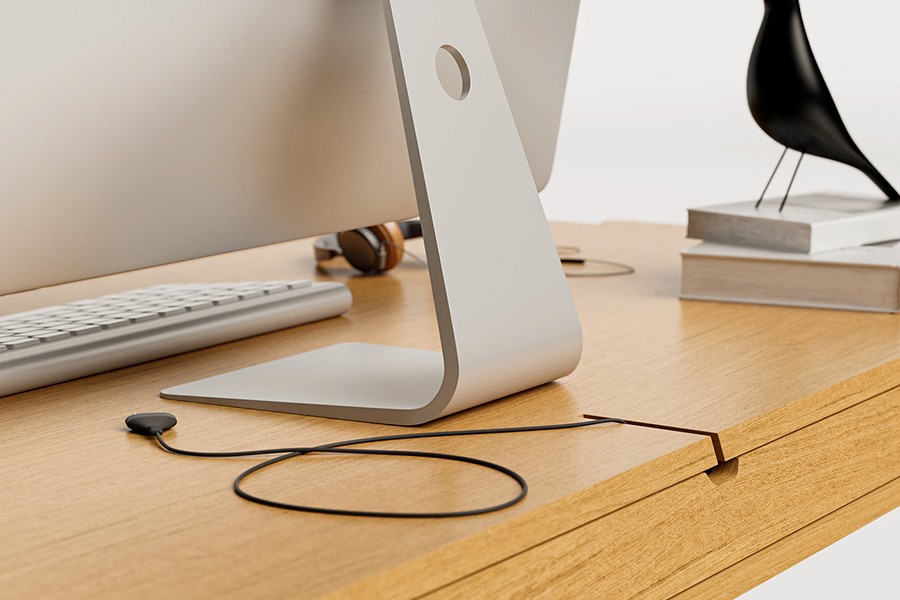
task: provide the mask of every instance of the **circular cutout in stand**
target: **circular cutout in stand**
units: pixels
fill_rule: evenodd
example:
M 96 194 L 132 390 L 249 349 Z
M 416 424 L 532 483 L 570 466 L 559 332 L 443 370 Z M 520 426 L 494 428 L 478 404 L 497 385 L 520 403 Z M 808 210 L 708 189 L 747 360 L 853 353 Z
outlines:
M 435 62 L 438 79 L 445 92 L 454 100 L 461 101 L 468 96 L 471 85 L 471 80 L 469 71 L 466 61 L 457 49 L 449 45 L 444 45 L 438 49 Z

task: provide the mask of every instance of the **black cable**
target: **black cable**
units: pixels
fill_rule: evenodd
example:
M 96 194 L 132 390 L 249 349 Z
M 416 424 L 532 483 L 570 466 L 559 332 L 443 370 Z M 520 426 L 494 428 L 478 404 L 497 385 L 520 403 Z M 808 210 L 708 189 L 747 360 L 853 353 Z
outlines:
M 566 277 L 608 277 L 628 275 L 636 272 L 635 268 L 623 263 L 601 259 L 572 256 L 580 253 L 580 248 L 576 246 L 556 246 Z M 589 264 L 595 264 L 618 269 L 615 271 L 574 271 L 565 269 L 566 264 L 575 264 L 583 266 Z M 402 246 L 386 240 L 385 245 L 396 249 L 427 268 L 428 264 L 426 260 Z
M 570 264 L 584 265 L 589 264 L 598 264 L 619 269 L 618 271 L 608 272 L 583 272 L 569 271 L 564 269 L 566 277 L 607 277 L 628 275 L 636 272 L 635 268 L 626 264 L 602 259 L 584 258 L 575 258 L 561 257 L 560 259 L 563 265 Z
M 523 477 L 511 469 L 495 463 L 460 455 L 419 451 L 349 449 L 345 446 L 414 439 L 543 431 L 577 428 L 607 423 L 627 424 L 620 419 L 592 419 L 582 422 L 550 425 L 435 432 L 425 432 L 355 439 L 312 447 L 285 448 L 228 452 L 198 452 L 174 448 L 162 439 L 162 431 L 156 430 L 152 432 L 163 449 L 177 455 L 208 458 L 223 458 L 275 454 L 281 454 L 243 471 L 234 481 L 233 488 L 236 494 L 249 501 L 273 507 L 297 511 L 348 516 L 407 518 L 446 518 L 478 515 L 498 511 L 518 503 L 526 496 L 528 489 L 527 483 Z M 316 453 L 337 453 L 361 455 L 422 457 L 468 463 L 497 471 L 515 480 L 521 488 L 516 498 L 503 503 L 483 508 L 461 511 L 417 513 L 350 510 L 324 508 L 278 502 L 252 495 L 241 488 L 241 483 L 247 476 L 285 460 Z
M 581 251 L 580 247 L 576 246 L 556 246 L 557 252 L 564 267 L 564 272 L 567 277 L 608 277 L 628 275 L 636 272 L 635 268 L 626 264 L 603 259 L 589 258 L 577 256 Z M 592 271 L 584 272 L 565 270 L 565 264 L 575 264 L 583 266 L 587 264 L 597 264 L 618 269 L 619 270 L 611 272 L 607 271 Z
M 303 455 L 298 453 L 285 455 L 268 460 L 245 471 L 234 481 L 234 491 L 240 496 L 248 500 L 269 506 L 285 509 L 334 515 L 403 518 L 443 518 L 479 515 L 507 508 L 521 501 L 527 493 L 527 483 L 519 474 L 501 465 L 479 459 L 458 455 L 417 451 L 331 449 L 323 451 L 367 455 L 407 456 L 448 460 L 468 463 L 488 468 L 503 473 L 516 481 L 520 487 L 520 493 L 511 500 L 503 503 L 483 508 L 460 511 L 436 512 L 397 512 L 350 510 L 303 506 L 273 501 L 252 495 L 240 488 L 241 481 L 252 473 L 287 459 Z

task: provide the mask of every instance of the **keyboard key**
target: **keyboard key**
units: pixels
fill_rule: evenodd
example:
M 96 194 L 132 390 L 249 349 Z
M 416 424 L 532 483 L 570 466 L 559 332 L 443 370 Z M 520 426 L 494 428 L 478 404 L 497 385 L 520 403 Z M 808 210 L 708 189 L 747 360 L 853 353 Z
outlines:
M 126 299 L 120 299 L 122 300 L 117 300 L 104 303 L 103 306 L 111 308 L 117 307 L 121 307 L 130 305 L 134 304 L 134 300 Z
M 74 318 L 70 320 L 73 324 L 82 323 L 86 324 L 92 321 L 98 320 L 98 316 L 91 314 L 92 315 L 87 315 L 80 317 Z
M 16 329 L 11 330 L 11 334 L 18 336 L 28 336 L 30 333 L 35 332 L 42 331 L 40 328 L 32 326 L 33 327 L 24 327 Z
M 38 338 L 43 335 L 49 335 L 58 332 L 51 330 L 36 330 L 27 334 L 27 337 L 31 337 Z
M 11 337 L 20 337 L 20 334 L 16 333 L 17 331 L 26 329 L 23 327 L 15 327 L 17 328 L 4 329 L 4 334 L 0 335 L 0 338 Z M 33 326 L 28 329 L 35 329 Z
M 210 297 L 210 301 L 211 301 L 216 305 L 224 305 L 233 303 L 241 301 L 239 297 L 235 295 L 219 295 Z
M 65 328 L 64 330 L 71 334 L 77 336 L 97 332 L 103 329 L 98 325 L 83 324 L 81 325 L 75 325 Z
M 131 321 L 132 318 L 136 318 L 140 313 L 132 312 L 122 312 L 106 315 L 108 319 L 123 319 Z
M 105 319 L 107 320 L 97 321 L 92 324 L 101 326 L 104 329 L 111 329 L 121 327 L 130 324 L 130 321 L 127 319 Z
M 179 306 L 184 307 L 189 302 L 193 301 L 193 299 L 186 301 L 178 298 L 172 297 L 168 297 L 170 298 L 165 298 L 159 301 L 156 305 L 161 306 Z
M 109 307 L 103 306 L 92 306 L 94 307 L 84 308 L 81 312 L 86 316 L 102 314 L 108 312 L 109 312 Z
M 168 307 L 160 307 L 154 310 L 161 316 L 170 316 L 178 314 L 187 312 L 186 308 L 182 306 L 172 306 Z
M 90 299 L 88 300 L 78 301 L 69 303 L 63 306 L 72 307 L 88 307 L 97 305 L 100 301 L 97 299 Z
M 185 308 L 191 311 L 196 311 L 204 309 L 213 307 L 214 305 L 212 302 L 207 300 L 208 301 L 195 301 L 186 305 Z
M 49 314 L 55 315 L 59 316 L 68 314 L 77 313 L 80 309 L 77 307 L 60 306 L 59 309 Z
M 31 319 L 35 318 L 39 318 L 44 315 L 45 315 L 53 310 L 58 307 L 49 307 L 41 309 L 19 313 L 15 315 L 17 319 L 25 321 Z
M 69 323 L 68 321 L 60 320 L 55 320 L 51 321 L 41 321 L 34 324 L 44 329 L 55 329 L 62 326 L 68 325 Z
M 241 300 L 246 300 L 265 296 L 265 292 L 257 289 L 257 290 L 240 291 L 238 295 Z
M 160 318 L 159 314 L 155 312 L 143 312 L 145 313 L 140 313 L 130 316 L 129 319 L 132 323 L 141 323 Z
M 130 303 L 119 305 L 119 307 L 123 312 L 127 312 L 136 313 L 141 312 L 151 303 L 147 302 L 133 302 Z
M 39 345 L 40 341 L 36 339 L 32 338 L 17 338 L 16 340 L 4 342 L 4 344 L 7 348 L 11 350 L 15 350 L 29 347 Z
M 289 281 L 287 284 L 292 290 L 310 287 L 313 283 L 309 280 L 298 280 L 294 281 Z
M 46 315 L 33 315 L 22 319 L 22 322 L 27 323 L 33 323 L 38 322 L 44 320 L 48 320 Z
M 77 311 L 72 310 L 68 310 L 64 312 L 57 312 L 47 313 L 42 320 L 45 321 L 56 321 L 60 319 L 64 319 L 68 316 L 76 312 Z
M 282 284 L 270 284 L 266 285 L 261 288 L 266 294 L 274 294 L 284 292 L 289 290 L 291 288 L 286 284 Z
M 71 337 L 71 334 L 68 332 L 56 331 L 58 332 L 50 332 L 46 334 L 42 335 L 38 335 L 32 336 L 37 338 L 41 342 L 52 342 Z

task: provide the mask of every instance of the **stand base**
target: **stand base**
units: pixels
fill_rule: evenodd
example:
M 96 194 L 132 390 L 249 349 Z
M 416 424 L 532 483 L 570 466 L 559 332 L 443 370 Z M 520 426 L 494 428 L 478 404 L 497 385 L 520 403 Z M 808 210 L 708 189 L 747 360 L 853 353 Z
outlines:
M 400 425 L 414 425 L 429 419 L 416 419 L 416 414 L 436 397 L 442 384 L 444 372 L 442 354 L 438 352 L 358 343 L 347 343 L 328 347 L 163 390 L 160 395 L 166 399 L 190 401 L 244 408 Z

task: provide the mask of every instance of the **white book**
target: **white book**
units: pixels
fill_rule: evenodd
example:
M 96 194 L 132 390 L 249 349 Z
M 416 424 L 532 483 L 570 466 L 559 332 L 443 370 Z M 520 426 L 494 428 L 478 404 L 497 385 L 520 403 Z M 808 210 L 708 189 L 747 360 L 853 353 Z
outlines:
M 780 200 L 767 200 L 755 209 L 756 200 L 689 209 L 688 237 L 713 242 L 797 253 L 815 253 L 900 239 L 900 203 L 883 200 L 865 199 L 826 194 L 810 194 L 790 197 L 783 211 L 779 212 Z
M 900 241 L 814 254 L 797 254 L 731 246 L 705 242 L 682 252 L 682 285 L 681 298 L 690 299 L 753 303 L 897 313 L 900 309 Z

